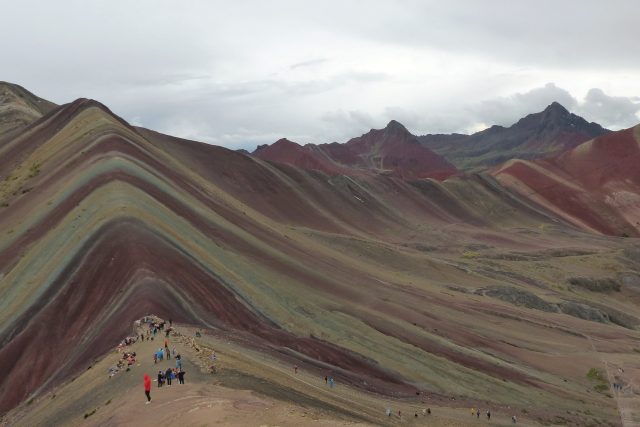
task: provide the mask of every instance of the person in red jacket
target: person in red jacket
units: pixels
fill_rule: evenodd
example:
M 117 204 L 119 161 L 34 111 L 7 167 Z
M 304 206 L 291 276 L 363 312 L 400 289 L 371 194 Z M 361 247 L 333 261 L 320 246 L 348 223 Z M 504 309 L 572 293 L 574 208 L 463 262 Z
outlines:
M 146 404 L 149 404 L 151 401 L 150 393 L 151 389 L 151 380 L 148 374 L 144 374 L 144 384 L 145 394 L 148 400 L 147 400 Z

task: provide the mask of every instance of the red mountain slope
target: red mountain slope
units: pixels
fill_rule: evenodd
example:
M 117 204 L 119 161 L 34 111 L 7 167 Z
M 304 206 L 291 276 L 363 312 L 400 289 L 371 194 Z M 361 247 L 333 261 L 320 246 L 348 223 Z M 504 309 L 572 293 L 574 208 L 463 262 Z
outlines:
M 640 125 L 633 128 L 607 134 L 584 143 L 574 149 L 555 157 L 530 162 L 518 160 L 508 162 L 493 173 L 502 183 L 537 201 L 577 225 L 608 234 L 638 235 L 640 231 L 640 142 Z
M 344 144 L 333 143 L 316 145 L 308 143 L 305 147 L 283 138 L 270 146 L 259 147 L 252 155 L 265 160 L 293 165 L 302 169 L 319 170 L 330 175 L 342 174 L 349 175 L 357 175 L 369 173 L 387 174 L 406 180 L 429 178 L 443 180 L 457 172 L 456 168 L 443 158 L 421 144 L 416 136 L 412 135 L 404 126 L 392 120 L 384 129 L 373 130 Z

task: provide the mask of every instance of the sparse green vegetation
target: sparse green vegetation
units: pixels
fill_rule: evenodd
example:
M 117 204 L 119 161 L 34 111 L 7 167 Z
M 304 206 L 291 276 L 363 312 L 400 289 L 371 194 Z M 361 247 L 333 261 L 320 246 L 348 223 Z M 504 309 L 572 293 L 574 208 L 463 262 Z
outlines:
M 603 292 L 605 293 L 614 291 L 619 292 L 621 289 L 621 285 L 616 279 L 610 278 L 595 279 L 591 278 L 581 277 L 573 277 L 568 279 L 568 283 L 573 286 L 585 289 L 594 292 Z
M 601 372 L 596 368 L 591 368 L 586 375 L 587 379 L 593 380 L 604 381 L 604 379 L 602 376 Z
M 30 168 L 29 171 L 29 178 L 32 178 L 38 175 L 39 175 L 40 171 L 40 166 L 42 166 L 38 163 L 33 163 Z
M 593 387 L 595 391 L 603 392 L 609 389 L 607 385 L 603 383 L 598 383 L 600 384 L 597 384 Z
M 593 387 L 594 390 L 598 392 L 603 393 L 609 390 L 609 385 L 608 380 L 604 377 L 602 372 L 596 368 L 592 368 L 587 372 L 586 377 L 591 381 L 598 382 Z
M 481 255 L 477 252 L 469 251 L 465 251 L 462 255 L 463 258 L 468 259 L 472 259 L 477 258 Z

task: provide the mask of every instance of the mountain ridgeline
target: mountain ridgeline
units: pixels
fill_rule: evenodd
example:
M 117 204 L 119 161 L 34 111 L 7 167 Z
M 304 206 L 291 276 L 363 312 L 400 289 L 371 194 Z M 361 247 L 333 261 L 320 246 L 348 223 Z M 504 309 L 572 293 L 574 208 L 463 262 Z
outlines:
M 132 126 L 98 101 L 82 98 L 58 107 L 17 86 L 2 84 L 0 112 L 0 365 L 11 371 L 0 377 L 0 415 L 12 420 L 37 415 L 45 422 L 16 421 L 14 425 L 45 425 L 48 418 L 88 423 L 81 414 L 104 414 L 105 401 L 119 403 L 115 387 L 127 388 L 127 375 L 135 375 L 135 394 L 143 401 L 141 374 L 135 367 L 103 383 L 85 380 L 95 361 L 112 354 L 135 320 L 150 314 L 196 329 L 234 349 L 220 356 L 230 369 L 205 381 L 254 390 L 270 390 L 275 398 L 319 408 L 344 420 L 380 424 L 384 407 L 419 408 L 427 395 L 434 415 L 482 404 L 499 415 L 509 410 L 540 424 L 606 425 L 616 417 L 616 402 L 584 375 L 594 367 L 635 369 L 640 331 L 640 174 L 640 126 L 612 133 L 569 113 L 556 104 L 507 128 L 495 127 L 471 136 L 415 137 L 397 121 L 340 144 L 301 145 L 285 139 L 247 154 Z M 329 391 L 322 379 L 328 374 L 338 385 Z M 496 165 L 478 174 L 464 171 L 483 166 Z M 67 398 L 76 386 L 83 399 Z
M 420 135 L 419 140 L 427 147 L 444 157 L 461 170 L 480 170 L 495 166 L 515 158 L 529 160 L 556 155 L 573 148 L 584 142 L 610 132 L 598 124 L 588 122 L 581 117 L 571 113 L 558 103 L 554 102 L 541 112 L 528 115 L 509 127 L 494 126 L 471 135 L 454 134 L 450 135 Z

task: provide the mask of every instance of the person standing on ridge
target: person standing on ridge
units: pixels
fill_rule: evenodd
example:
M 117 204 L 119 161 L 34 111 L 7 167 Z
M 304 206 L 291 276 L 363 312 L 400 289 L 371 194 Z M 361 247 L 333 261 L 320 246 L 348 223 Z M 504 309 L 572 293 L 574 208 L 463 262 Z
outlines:
M 150 393 L 151 389 L 151 380 L 148 374 L 144 374 L 144 384 L 145 394 L 147 398 L 147 400 L 146 404 L 149 404 L 151 401 Z
M 167 368 L 166 372 L 165 370 L 165 375 L 167 386 L 171 386 L 172 372 L 171 368 Z

